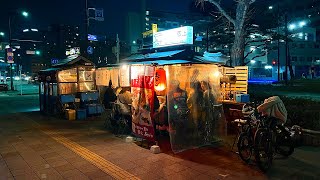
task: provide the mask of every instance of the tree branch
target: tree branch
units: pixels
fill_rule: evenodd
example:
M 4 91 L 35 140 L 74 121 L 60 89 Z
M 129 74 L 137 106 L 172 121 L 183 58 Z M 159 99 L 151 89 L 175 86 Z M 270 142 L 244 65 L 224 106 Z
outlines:
M 253 53 L 255 49 L 252 50 L 245 55 L 244 58 L 245 59 L 251 54 Z M 266 45 L 264 44 L 259 44 L 261 45 L 256 46 L 256 48 Z
M 254 57 L 249 61 L 247 61 L 247 62 L 242 65 L 245 66 L 251 62 L 251 60 L 253 60 L 259 57 L 265 56 L 266 54 L 266 52 L 263 53 Z
M 230 21 L 234 26 L 235 24 L 235 20 L 221 7 L 220 3 L 219 3 L 215 0 L 198 0 L 201 1 L 206 1 L 216 6 L 219 11 L 220 11 L 222 15 L 228 19 L 228 21 Z

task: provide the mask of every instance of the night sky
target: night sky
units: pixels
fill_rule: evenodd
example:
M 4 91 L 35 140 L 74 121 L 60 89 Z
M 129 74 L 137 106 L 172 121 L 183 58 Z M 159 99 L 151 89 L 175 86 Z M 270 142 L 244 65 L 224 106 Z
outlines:
M 31 28 L 46 29 L 49 24 L 62 24 L 79 25 L 81 29 L 84 29 L 85 9 L 85 0 L 7 0 L 9 1 L 1 0 L 0 13 L 0 31 L 7 32 L 8 16 L 9 11 L 13 11 L 18 10 L 18 11 L 25 10 L 30 13 L 30 17 L 26 20 L 20 16 L 14 19 L 13 23 L 14 31 L 20 31 L 25 28 Z M 104 8 L 105 20 L 104 22 L 94 22 L 92 24 L 95 28 L 96 33 L 112 36 L 118 32 L 123 36 L 125 25 L 125 18 L 128 11 L 138 11 L 140 6 L 139 3 L 142 0 L 88 0 L 89 7 Z M 190 10 L 190 5 L 193 0 L 147 0 L 147 9 L 166 11 L 187 12 Z

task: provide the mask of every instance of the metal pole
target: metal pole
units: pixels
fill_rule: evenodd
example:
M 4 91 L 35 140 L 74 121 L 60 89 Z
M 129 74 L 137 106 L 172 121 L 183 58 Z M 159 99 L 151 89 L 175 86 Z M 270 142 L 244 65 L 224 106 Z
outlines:
M 84 36 L 85 40 L 85 46 L 84 51 L 85 49 L 84 53 L 85 52 L 84 54 L 88 56 L 86 56 L 88 59 L 89 54 L 86 49 L 87 48 L 89 44 L 88 40 L 89 26 L 89 17 L 88 4 L 88 0 L 85 0 L 85 15 L 86 13 L 85 17 L 86 15 L 85 24 L 85 38 Z
M 10 13 L 8 22 L 9 24 L 9 48 L 11 48 L 12 42 L 12 37 L 11 22 L 11 15 Z M 13 80 L 13 73 L 12 68 L 13 66 L 11 62 L 10 64 L 10 71 L 9 69 L 10 74 L 10 78 L 11 90 L 14 91 Z
M 120 45 L 118 33 L 116 38 L 117 44 L 116 48 L 117 58 L 117 64 L 121 63 L 120 62 L 120 56 L 119 58 L 120 54 Z
M 278 29 L 280 29 L 279 25 L 280 27 L 279 19 L 279 15 L 280 11 L 279 6 L 279 2 L 277 6 L 277 12 L 278 10 L 277 15 L 277 25 L 278 23 L 277 27 L 278 25 L 277 29 L 278 43 L 277 41 L 278 45 L 278 53 L 277 51 L 278 55 L 278 60 L 277 64 L 278 62 L 278 68 L 277 66 L 278 70 L 278 81 L 280 81 L 280 35 L 279 37 L 280 30 Z
M 20 69 L 20 65 L 19 68 L 20 70 L 19 70 L 19 73 L 20 73 L 20 93 L 22 95 L 22 76 L 21 75 L 22 74 L 22 69 Z M 22 67 L 21 68 L 22 68 Z
M 285 61 L 286 59 L 285 66 L 285 83 L 288 84 L 288 18 L 286 13 L 285 15 Z

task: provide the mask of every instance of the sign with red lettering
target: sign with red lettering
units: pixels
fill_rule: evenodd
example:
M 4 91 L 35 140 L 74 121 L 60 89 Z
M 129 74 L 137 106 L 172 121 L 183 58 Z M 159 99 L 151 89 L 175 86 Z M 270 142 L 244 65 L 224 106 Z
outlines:
M 155 141 L 154 136 L 155 134 L 153 124 L 153 119 L 152 114 L 154 106 L 154 77 L 155 67 L 147 66 L 131 66 L 131 82 L 132 104 L 132 129 L 133 133 L 150 141 Z

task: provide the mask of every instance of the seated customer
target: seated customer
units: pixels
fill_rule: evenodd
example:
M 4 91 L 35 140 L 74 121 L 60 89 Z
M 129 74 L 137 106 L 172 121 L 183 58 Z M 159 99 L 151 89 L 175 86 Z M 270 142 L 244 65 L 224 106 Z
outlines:
M 117 103 L 119 106 L 121 115 L 125 117 L 126 119 L 131 121 L 131 109 L 132 99 L 131 94 L 128 89 L 124 88 L 119 92 Z
M 109 84 L 109 85 L 106 90 L 104 94 L 104 105 L 106 109 L 110 109 L 112 108 L 110 103 L 113 102 L 115 102 L 117 98 L 112 87 L 112 82 L 110 79 Z

